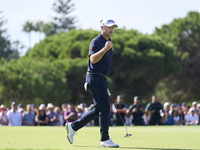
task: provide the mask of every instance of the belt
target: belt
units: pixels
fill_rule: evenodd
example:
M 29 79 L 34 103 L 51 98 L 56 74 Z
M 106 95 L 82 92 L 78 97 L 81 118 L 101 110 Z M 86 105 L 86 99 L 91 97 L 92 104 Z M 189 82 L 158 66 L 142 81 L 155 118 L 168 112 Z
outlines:
M 89 74 L 94 74 L 103 76 L 104 77 L 106 78 L 109 77 L 104 74 L 100 73 L 88 72 L 86 73 Z

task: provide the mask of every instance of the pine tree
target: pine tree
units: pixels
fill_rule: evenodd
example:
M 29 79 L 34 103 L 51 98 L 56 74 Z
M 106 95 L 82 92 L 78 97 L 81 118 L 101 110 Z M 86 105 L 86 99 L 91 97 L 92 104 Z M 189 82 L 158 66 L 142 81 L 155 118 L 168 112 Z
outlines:
M 54 17 L 53 16 L 53 20 L 52 24 L 53 23 L 56 30 L 56 32 L 66 32 L 74 28 L 75 28 L 76 18 L 76 17 L 69 16 L 70 13 L 74 11 L 74 4 L 70 2 L 72 1 L 70 0 L 59 0 L 53 4 L 53 9 L 57 14 L 58 12 L 58 15 Z
M 3 26 L 6 22 L 7 21 L 3 19 L 5 18 L 1 16 L 2 12 L 1 10 L 0 13 L 0 58 L 7 58 L 12 54 L 11 43 L 9 39 L 7 38 L 10 36 L 6 36 L 6 34 L 7 30 L 2 28 L 4 27 Z

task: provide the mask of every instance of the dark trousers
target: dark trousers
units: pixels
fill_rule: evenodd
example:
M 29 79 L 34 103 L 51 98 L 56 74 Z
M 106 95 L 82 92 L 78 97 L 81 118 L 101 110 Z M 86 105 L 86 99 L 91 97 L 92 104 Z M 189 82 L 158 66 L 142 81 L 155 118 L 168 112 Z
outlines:
M 110 107 L 110 103 L 107 91 L 107 84 L 106 80 L 103 76 L 94 74 L 93 75 L 89 74 L 87 74 L 86 77 L 86 81 L 88 84 L 88 89 L 91 93 L 93 97 L 93 99 L 94 107 L 79 119 L 72 123 L 72 128 L 76 131 L 78 130 L 84 126 L 89 122 L 94 119 L 94 118 L 99 117 L 99 122 L 101 137 L 101 141 L 104 141 L 109 139 L 108 131 L 109 129 L 109 117 Z

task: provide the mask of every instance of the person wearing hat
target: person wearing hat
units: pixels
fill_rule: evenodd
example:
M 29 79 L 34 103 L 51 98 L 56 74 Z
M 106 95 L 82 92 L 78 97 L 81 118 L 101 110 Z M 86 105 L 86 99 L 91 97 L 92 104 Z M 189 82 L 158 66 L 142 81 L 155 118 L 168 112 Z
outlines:
M 195 100 L 192 104 L 192 108 L 194 108 L 195 113 L 198 114 L 197 106 L 197 102 Z
M 8 116 L 9 122 L 9 126 L 21 126 L 22 122 L 22 119 L 20 114 L 16 108 L 16 104 L 17 103 L 13 102 L 11 104 L 11 110 L 9 110 L 7 114 Z
M 126 104 L 125 104 L 122 96 L 120 95 L 117 96 L 117 100 L 116 104 L 117 110 L 115 107 L 114 104 L 112 105 L 113 117 L 113 125 L 116 126 L 123 126 L 123 122 L 122 122 L 120 117 L 117 111 L 118 108 L 118 110 L 119 112 L 124 122 L 125 122 L 126 110 L 127 109 Z
M 143 117 L 145 111 L 144 107 L 140 102 L 140 98 L 139 96 L 135 96 L 133 100 L 133 104 L 129 106 L 129 111 L 127 113 L 134 115 L 133 116 L 132 124 L 137 126 L 138 125 L 145 125 L 145 123 Z
M 46 114 L 46 108 L 45 104 L 41 104 L 39 107 L 39 108 L 35 117 L 35 121 L 38 126 L 46 126 L 48 124 L 49 120 L 48 116 Z
M 188 121 L 188 125 L 198 125 L 199 122 L 199 118 L 197 114 L 196 115 L 195 110 L 192 106 L 189 110 L 189 117 L 187 121 Z
M 114 28 L 118 26 L 113 19 L 107 18 L 108 19 L 103 19 L 100 21 L 101 25 L 101 30 L 100 34 L 91 41 L 89 49 L 89 54 L 88 67 L 86 77 L 85 90 L 90 92 L 92 94 L 93 98 L 94 107 L 79 119 L 72 123 L 66 123 L 67 135 L 68 140 L 72 145 L 73 141 L 73 137 L 76 131 L 77 131 L 87 124 L 89 122 L 94 119 L 94 118 L 99 117 L 99 123 L 101 136 L 100 143 L 100 147 L 119 147 L 119 145 L 112 142 L 112 141 L 109 136 L 108 129 L 109 131 L 109 122 L 110 106 L 110 102 L 109 97 L 107 91 L 108 86 L 107 85 L 107 76 L 109 75 L 109 71 L 110 71 L 113 52 L 112 42 L 110 38 L 114 32 Z
M 49 119 L 49 124 L 48 125 L 52 126 L 56 126 L 57 124 L 57 122 L 59 122 L 58 114 L 54 112 L 54 105 L 52 103 L 48 103 L 47 108 L 48 112 L 46 113 Z
M 0 108 L 0 126 L 8 125 L 9 121 L 8 117 L 6 113 L 7 108 L 3 105 L 1 105 Z

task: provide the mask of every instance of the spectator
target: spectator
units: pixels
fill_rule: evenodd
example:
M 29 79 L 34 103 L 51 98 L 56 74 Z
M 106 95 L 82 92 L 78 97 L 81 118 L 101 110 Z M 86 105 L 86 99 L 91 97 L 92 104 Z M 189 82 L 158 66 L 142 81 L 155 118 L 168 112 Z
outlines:
M 114 104 L 112 105 L 113 117 L 113 125 L 115 126 L 119 126 L 123 125 L 123 122 L 122 122 L 120 117 L 117 111 L 118 108 L 118 110 L 119 112 L 124 122 L 125 122 L 126 108 L 126 106 L 123 100 L 123 97 L 120 95 L 118 95 L 117 98 L 117 102 L 116 104 L 117 110 L 115 107 Z
M 145 115 L 147 118 L 149 111 L 151 115 L 150 120 L 148 124 L 151 125 L 158 125 L 162 124 L 161 121 L 160 111 L 164 110 L 163 109 L 163 107 L 161 103 L 157 101 L 157 97 L 158 96 L 154 95 L 152 97 L 152 102 L 148 103 L 145 110 L 146 115 Z
M 163 110 L 166 111 L 164 110 L 169 110 L 170 103 L 169 102 L 165 102 L 163 106 L 164 106 Z
M 0 126 L 8 125 L 9 121 L 8 117 L 6 113 L 7 108 L 3 105 L 1 105 L 0 110 Z
M 184 114 L 184 111 L 186 111 L 187 107 L 186 103 L 184 101 L 181 105 L 181 107 Z
M 84 111 L 84 109 L 83 104 L 82 106 L 81 104 L 77 106 L 76 109 L 75 109 L 79 118 L 83 115 Z
M 54 112 L 58 114 L 58 117 L 59 121 L 57 122 L 57 126 L 63 126 L 64 122 L 64 119 L 62 114 L 60 113 L 62 113 L 60 107 L 59 108 L 58 106 L 54 108 Z
M 20 114 L 22 120 L 23 117 L 24 111 L 24 109 L 23 108 L 19 108 L 18 110 Z
M 173 125 L 174 124 L 174 120 L 172 114 L 171 116 L 168 109 L 165 109 L 164 114 L 165 112 L 164 117 L 164 125 Z
M 145 125 L 144 121 L 143 116 L 145 112 L 144 106 L 140 103 L 140 99 L 139 96 L 135 96 L 133 100 L 133 104 L 131 105 L 130 105 L 128 113 L 133 115 L 133 117 L 132 124 L 135 125 Z
M 178 122 L 180 118 L 179 119 L 178 111 L 177 110 L 173 110 L 172 113 L 173 118 L 174 122 L 174 125 L 178 125 Z
M 192 108 L 190 108 L 189 113 L 188 125 L 197 125 L 199 122 L 199 118 L 195 112 L 195 110 L 192 106 Z
M 21 126 L 22 123 L 22 119 L 20 114 L 16 109 L 16 104 L 17 103 L 13 102 L 11 104 L 11 110 L 9 110 L 7 114 L 8 116 L 9 122 L 9 126 Z
M 47 115 L 49 119 L 49 125 L 52 126 L 56 126 L 57 124 L 57 122 L 59 122 L 58 114 L 54 112 L 54 105 L 52 103 L 48 103 L 47 107 L 48 113 L 47 111 Z
M 72 103 L 68 103 L 67 107 L 67 111 L 64 112 L 64 119 L 66 123 L 73 122 L 79 118 L 76 111 L 75 111 Z
M 23 109 L 23 105 L 22 104 L 18 104 L 17 109 L 19 112 L 19 109 Z
M 197 105 L 197 109 L 199 118 L 200 121 L 200 103 L 198 103 Z M 199 120 L 199 124 L 200 126 L 200 122 Z
M 39 111 L 38 109 L 37 114 L 35 117 L 35 121 L 38 126 L 44 126 L 48 124 L 49 120 L 48 116 L 46 114 L 46 106 L 43 104 L 42 103 L 39 107 Z
M 31 106 L 31 110 L 36 116 L 37 112 L 37 109 L 35 104 L 32 104 Z
M 198 113 L 197 106 L 197 102 L 195 100 L 192 104 L 192 108 L 194 108 L 194 111 L 197 115 Z
M 23 115 L 22 121 L 22 125 L 27 126 L 34 126 L 35 122 L 35 115 L 31 110 L 31 104 L 28 104 L 27 106 L 27 110 Z
M 181 107 L 180 109 L 179 107 L 178 112 L 179 120 L 178 121 L 178 125 L 185 125 L 186 120 L 185 122 L 185 116 Z
M 62 111 L 62 115 L 64 115 L 64 113 L 67 109 L 67 105 L 68 104 L 64 103 L 61 105 Z

